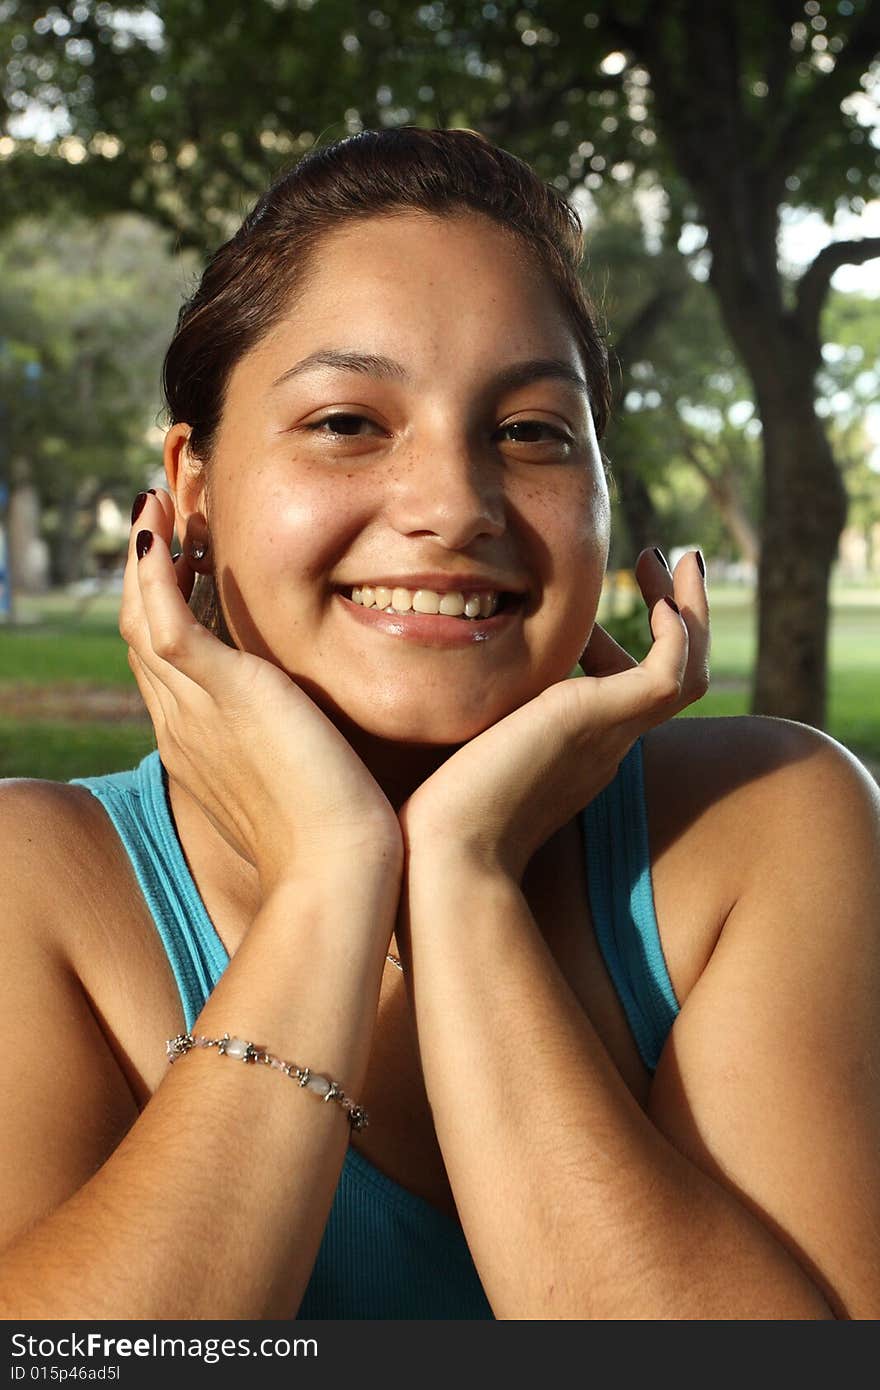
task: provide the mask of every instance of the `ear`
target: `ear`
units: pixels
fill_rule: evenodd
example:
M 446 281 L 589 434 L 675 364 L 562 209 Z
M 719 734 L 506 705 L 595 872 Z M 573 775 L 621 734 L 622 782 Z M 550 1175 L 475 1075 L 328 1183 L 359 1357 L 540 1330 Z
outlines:
M 188 539 L 201 539 L 208 529 L 206 505 L 206 478 L 203 464 L 194 458 L 188 446 L 192 427 L 188 424 L 180 422 L 171 426 L 165 436 L 163 455 L 164 470 L 175 511 L 175 527 L 180 544 L 185 547 Z

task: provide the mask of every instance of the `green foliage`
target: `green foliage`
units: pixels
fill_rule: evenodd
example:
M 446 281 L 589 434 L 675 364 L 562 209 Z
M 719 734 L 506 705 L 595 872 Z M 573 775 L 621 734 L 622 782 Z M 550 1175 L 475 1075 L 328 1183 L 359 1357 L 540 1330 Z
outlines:
M 93 526 L 94 504 L 99 495 L 113 496 L 123 507 L 150 471 L 159 465 L 161 436 L 154 436 L 160 406 L 159 367 L 177 315 L 184 267 L 170 257 L 165 233 L 131 214 L 94 221 L 19 221 L 0 238 L 0 476 L 8 482 L 33 482 L 44 506 L 44 526 L 51 539 L 59 524 Z
M 640 600 L 624 612 L 616 612 L 602 618 L 602 625 L 615 641 L 637 661 L 643 660 L 649 649 L 652 641 L 648 617 L 644 604 Z
M 405 123 L 474 126 L 524 157 L 566 192 L 583 181 L 593 190 L 649 173 L 670 199 L 671 245 L 691 197 L 684 182 L 688 162 L 715 153 L 726 162 L 731 141 L 776 180 L 788 200 L 832 211 L 839 202 L 870 198 L 880 187 L 874 150 L 851 97 L 878 49 L 874 0 L 825 6 L 815 25 L 798 5 L 768 6 L 761 0 L 725 7 L 697 7 L 675 0 L 593 0 L 587 11 L 567 0 L 495 0 L 454 0 L 420 5 L 398 0 L 367 7 L 352 0 L 154 0 L 117 6 L 102 0 L 74 0 L 52 7 L 34 0 L 5 0 L 0 25 L 7 60 L 3 93 L 12 125 L 35 102 L 68 112 L 66 139 L 23 140 L 6 166 L 6 217 L 23 205 L 40 212 L 58 203 L 99 210 L 132 206 L 166 222 L 190 245 L 214 246 L 273 175 L 313 144 L 360 129 Z M 674 128 L 682 120 L 705 154 L 684 149 Z M 735 83 L 739 104 L 734 124 L 720 102 Z M 623 52 L 625 63 L 606 62 L 610 50 Z

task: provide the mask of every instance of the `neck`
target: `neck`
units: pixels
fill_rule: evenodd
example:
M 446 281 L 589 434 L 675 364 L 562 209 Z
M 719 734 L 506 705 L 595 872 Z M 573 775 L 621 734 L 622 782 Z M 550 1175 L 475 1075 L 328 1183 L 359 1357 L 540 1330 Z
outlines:
M 371 735 L 338 714 L 334 712 L 333 719 L 351 747 L 364 764 L 397 813 L 412 794 L 462 745 L 397 743 Z
M 188 865 L 201 896 L 228 953 L 232 956 L 262 903 L 257 870 L 223 838 L 201 806 L 170 773 L 168 781 L 171 810 Z M 460 745 L 451 746 L 399 744 L 376 738 L 335 715 L 334 720 L 355 752 L 362 760 L 396 812 L 408 798 Z M 396 956 L 400 953 L 393 935 L 389 948 Z

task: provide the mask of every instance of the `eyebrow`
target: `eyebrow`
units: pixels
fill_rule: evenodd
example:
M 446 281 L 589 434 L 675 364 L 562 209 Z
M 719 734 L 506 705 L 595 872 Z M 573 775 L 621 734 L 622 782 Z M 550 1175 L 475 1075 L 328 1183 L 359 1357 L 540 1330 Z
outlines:
M 275 379 L 272 384 L 274 388 L 304 373 L 323 367 L 351 371 L 378 378 L 409 382 L 409 375 L 402 364 L 386 356 L 334 348 L 325 348 L 313 352 Z M 578 370 L 563 359 L 549 357 L 526 360 L 509 365 L 494 376 L 490 384 L 497 389 L 509 391 L 542 379 L 558 379 L 566 382 L 588 396 L 589 390 L 588 383 Z

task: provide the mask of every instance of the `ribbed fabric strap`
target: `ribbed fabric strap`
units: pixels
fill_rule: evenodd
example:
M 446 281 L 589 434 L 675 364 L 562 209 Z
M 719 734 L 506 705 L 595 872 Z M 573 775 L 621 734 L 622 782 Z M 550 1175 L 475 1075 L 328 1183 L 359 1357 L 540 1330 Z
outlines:
M 146 756 L 134 770 L 97 777 L 70 779 L 75 784 L 86 786 L 103 804 L 129 856 L 177 982 L 188 1032 L 230 960 L 208 915 L 187 866 L 168 806 L 166 774 L 157 750 Z
M 586 851 L 591 908 L 600 949 L 626 1013 L 644 1063 L 653 1073 L 679 1008 L 665 962 L 654 909 L 643 776 L 642 746 L 639 739 L 622 762 L 615 780 L 583 811 L 583 829 Z

